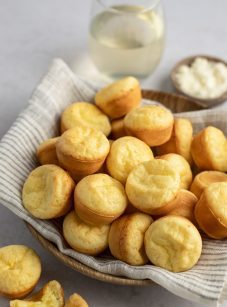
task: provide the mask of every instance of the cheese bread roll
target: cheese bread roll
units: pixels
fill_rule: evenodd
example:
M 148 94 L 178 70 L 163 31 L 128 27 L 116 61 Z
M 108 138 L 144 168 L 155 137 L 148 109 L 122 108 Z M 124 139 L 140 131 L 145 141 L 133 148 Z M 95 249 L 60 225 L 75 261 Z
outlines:
M 227 182 L 217 182 L 211 184 L 206 188 L 204 190 L 195 208 L 195 217 L 197 222 L 202 230 L 210 237 L 216 239 L 222 239 L 227 237 L 227 209 L 226 211 L 227 203 Z
M 93 226 L 82 221 L 77 215 L 74 210 L 68 214 L 64 219 L 63 226 L 63 234 L 65 239 L 72 248 L 78 252 L 90 255 L 96 255 L 104 251 L 108 246 L 108 236 L 110 227 L 109 225 Z
M 105 134 L 107 136 L 110 134 L 111 128 L 110 122 L 108 117 L 92 103 L 84 102 L 77 102 L 70 105 L 66 108 L 62 114 L 61 119 L 61 131 L 62 133 L 68 129 L 80 126 L 88 127 L 99 130 Z
M 106 87 L 102 89 L 96 94 L 95 98 L 95 102 L 98 107 L 106 114 L 110 117 L 114 119 L 115 118 L 119 118 L 125 115 L 131 110 L 139 105 L 141 101 L 141 91 L 139 83 L 137 79 L 133 77 L 126 77 L 126 78 L 116 81 Z
M 38 282 L 41 274 L 41 263 L 40 259 L 36 253 L 31 249 L 26 246 L 22 245 L 8 245 L 0 248 L 0 294 L 1 294 L 10 298 L 20 298 L 25 296 L 32 291 Z
M 110 176 L 109 175 L 100 173 L 91 175 L 84 178 L 78 183 L 75 189 L 74 198 L 75 209 L 79 217 L 86 222 L 97 225 L 102 224 L 110 224 L 114 220 L 120 216 L 125 210 L 127 206 L 128 202 L 126 194 L 123 186 L 121 183 Z
M 56 149 L 59 162 L 62 167 L 69 171 L 73 178 L 77 179 L 79 175 L 80 176 L 85 176 L 94 173 L 99 170 L 104 162 L 106 157 L 109 152 L 110 146 L 109 142 L 105 135 L 101 132 L 97 130 L 88 127 L 78 126 L 79 127 L 72 128 L 64 132 L 59 139 L 56 145 Z
M 148 215 L 139 212 L 122 216 L 112 223 L 110 230 L 109 237 L 109 247 L 111 252 L 114 257 L 127 263 L 133 265 L 142 265 L 147 263 L 148 259 L 145 252 L 144 243 L 144 235 L 146 231 L 152 222 L 152 218 Z
M 167 142 L 162 145 L 161 145 L 156 149 L 159 155 L 162 155 L 170 153 L 174 153 L 178 154 L 182 156 L 191 164 L 192 164 L 191 150 L 191 146 L 193 135 L 193 128 L 191 123 L 188 119 L 180 118 L 175 118 L 172 133 L 170 138 Z
M 126 192 L 130 202 L 138 209 L 146 213 L 156 215 L 167 213 L 172 207 L 167 206 L 177 195 L 180 188 L 180 176 L 177 171 L 170 163 L 170 162 L 159 159 L 155 159 L 150 161 L 141 163 L 134 168 L 130 173 L 127 179 L 126 184 Z
M 202 170 L 213 170 L 225 172 L 227 171 L 227 141 L 225 136 L 223 132 L 215 127 L 209 126 L 196 135 L 193 139 L 191 149 L 192 156 L 195 163 L 198 168 Z
M 143 162 L 148 161 L 153 159 L 153 155 L 152 151 L 148 145 L 142 141 L 134 137 L 129 136 L 125 136 L 113 142 L 111 149 L 106 162 L 108 171 L 111 176 L 118 180 L 123 184 L 125 184 L 127 178 L 132 169 L 137 165 Z
M 150 146 L 157 146 L 167 142 L 170 139 L 172 131 L 174 121 L 172 113 L 165 108 L 155 105 L 139 107 L 133 110 L 126 115 L 124 119 L 124 124 L 127 134 L 134 136 L 140 139 L 146 143 Z
M 182 272 L 191 269 L 196 264 L 200 257 L 202 249 L 202 239 L 196 227 L 187 219 L 179 216 L 167 216 L 159 219 L 152 223 L 145 234 L 145 247 L 146 253 L 150 261 L 155 265 L 172 272 Z
M 26 209 L 35 217 L 41 219 L 47 219 L 56 218 L 61 216 L 65 214 L 69 211 L 71 204 L 71 197 L 75 186 L 74 182 L 67 172 L 55 165 L 43 165 L 33 170 L 28 177 L 25 182 L 23 187 L 22 196 L 23 204 Z

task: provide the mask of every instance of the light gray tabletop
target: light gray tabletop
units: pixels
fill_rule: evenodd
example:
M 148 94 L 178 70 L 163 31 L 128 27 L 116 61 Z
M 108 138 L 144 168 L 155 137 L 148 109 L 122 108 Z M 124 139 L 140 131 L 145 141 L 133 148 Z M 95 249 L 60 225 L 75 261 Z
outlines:
M 33 90 L 45 72 L 52 58 L 61 57 L 77 72 L 83 73 L 83 65 L 87 65 L 86 50 L 86 44 L 91 0 L 82 1 L 76 0 L 50 0 L 40 1 L 22 0 L 18 1 L 12 0 L 0 0 L 0 7 L 0 138 L 7 131 L 21 110 L 26 107 L 29 98 Z M 0 207 L 0 247 L 9 244 L 25 244 L 35 249 L 41 257 L 43 265 L 43 274 L 38 286 L 39 287 L 49 280 L 56 279 L 64 286 L 66 296 L 76 291 L 86 298 L 90 306 L 99 307 L 107 306 L 111 307 L 164 306 L 198 307 L 202 305 L 189 302 L 175 296 L 157 285 L 153 285 L 149 287 L 125 287 L 107 284 L 93 280 L 71 270 L 59 262 L 35 241 L 21 220 L 4 207 Z M 227 28 L 226 23 L 227 1 L 187 0 L 182 1 L 176 0 L 164 0 L 168 29 L 167 44 L 163 60 L 154 74 L 143 83 L 143 87 L 152 89 L 171 90 L 169 78 L 169 72 L 173 65 L 180 59 L 193 54 L 208 54 L 220 57 L 225 59 L 227 47 Z M 0 297 L 0 307 L 9 306 L 8 301 Z M 227 306 L 227 302 L 223 306 Z

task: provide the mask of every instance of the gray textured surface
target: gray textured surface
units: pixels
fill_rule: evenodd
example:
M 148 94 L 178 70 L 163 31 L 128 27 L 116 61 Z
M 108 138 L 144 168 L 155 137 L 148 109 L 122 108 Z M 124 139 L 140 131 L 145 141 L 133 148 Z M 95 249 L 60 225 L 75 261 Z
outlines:
M 46 70 L 53 57 L 62 57 L 76 71 L 82 71 L 83 61 L 78 69 L 78 59 L 84 59 L 84 66 L 87 70 L 87 61 L 83 58 L 86 51 L 86 43 L 89 15 L 90 0 L 83 1 L 73 0 L 62 1 L 58 0 L 35 1 L 27 0 L 16 1 L 12 0 L 0 0 L 0 138 L 6 132 L 21 110 L 25 108 L 32 91 Z M 165 6 L 168 28 L 167 45 L 163 60 L 154 74 L 143 83 L 145 88 L 152 88 L 166 90 L 171 90 L 168 74 L 175 62 L 186 56 L 193 54 L 210 54 L 225 58 L 227 46 L 227 31 L 226 20 L 227 2 L 223 0 L 216 1 L 196 0 L 191 1 L 165 0 Z M 135 307 L 139 305 L 144 307 L 153 306 L 179 306 L 186 307 L 193 306 L 197 307 L 202 305 L 195 304 L 176 297 L 157 285 L 143 288 L 137 287 L 123 287 L 106 284 L 88 278 L 72 271 L 57 261 L 34 240 L 22 222 L 5 208 L 0 207 L 0 246 L 8 244 L 25 244 L 34 248 L 42 258 L 43 266 L 43 272 L 39 287 L 45 282 L 52 279 L 58 279 L 64 287 L 67 295 L 75 291 L 86 297 L 91 306 L 98 307 L 107 306 L 112 307 L 117 306 L 121 307 L 126 306 Z M 0 297 L 0 307 L 8 306 L 8 301 Z

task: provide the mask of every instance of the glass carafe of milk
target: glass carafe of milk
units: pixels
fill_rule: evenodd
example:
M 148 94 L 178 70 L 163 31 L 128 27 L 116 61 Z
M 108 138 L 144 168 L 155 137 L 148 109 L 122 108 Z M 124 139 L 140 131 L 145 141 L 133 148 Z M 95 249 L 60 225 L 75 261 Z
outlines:
M 91 57 L 99 71 L 114 78 L 118 78 L 128 75 L 132 75 L 140 78 L 144 78 L 151 74 L 158 64 L 163 54 L 165 39 L 165 25 L 161 0 L 93 0 L 92 14 L 91 19 L 89 33 L 89 46 Z

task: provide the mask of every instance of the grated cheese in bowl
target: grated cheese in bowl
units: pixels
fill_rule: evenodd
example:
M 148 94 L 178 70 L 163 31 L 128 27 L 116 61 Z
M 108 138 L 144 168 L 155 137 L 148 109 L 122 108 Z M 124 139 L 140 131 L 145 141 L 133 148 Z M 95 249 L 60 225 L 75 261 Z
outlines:
M 198 57 L 194 60 L 190 66 L 185 65 L 181 65 L 176 72 L 176 79 L 182 91 L 191 96 L 198 98 L 207 99 L 218 98 L 227 91 L 227 67 L 224 63 L 211 61 L 205 58 Z

